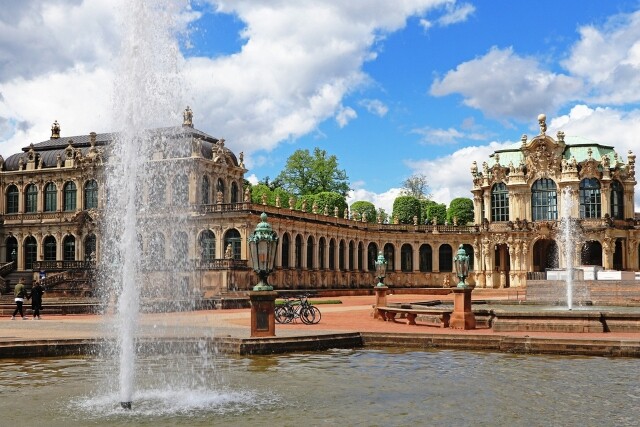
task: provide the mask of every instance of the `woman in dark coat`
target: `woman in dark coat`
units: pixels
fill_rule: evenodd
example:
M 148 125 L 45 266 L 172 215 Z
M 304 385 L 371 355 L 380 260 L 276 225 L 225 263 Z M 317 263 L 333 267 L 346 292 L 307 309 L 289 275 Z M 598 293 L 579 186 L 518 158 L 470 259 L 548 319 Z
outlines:
M 33 319 L 40 319 L 40 311 L 42 307 L 42 296 L 44 292 L 44 289 L 40 283 L 41 282 L 36 282 L 32 288 L 30 295 L 31 302 L 33 313 Z

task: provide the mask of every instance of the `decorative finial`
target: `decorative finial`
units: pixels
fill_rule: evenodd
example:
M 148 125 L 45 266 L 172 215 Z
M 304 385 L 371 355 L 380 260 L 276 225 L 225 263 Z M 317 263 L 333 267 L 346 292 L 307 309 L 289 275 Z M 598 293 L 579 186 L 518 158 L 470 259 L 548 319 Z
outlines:
M 564 141 L 565 135 L 563 131 L 558 131 L 557 134 L 557 140 L 563 143 L 564 143 Z
M 528 137 L 526 134 L 523 134 L 521 137 L 521 141 L 522 145 L 525 145 L 527 141 Z
M 56 119 L 54 122 L 51 127 L 51 139 L 59 139 L 60 137 L 60 126 Z
M 541 135 L 545 135 L 546 129 L 547 131 L 546 120 L 546 116 L 545 114 L 541 114 L 538 116 L 538 120 L 540 128 L 540 133 Z
M 189 106 L 187 106 L 183 113 L 183 127 L 189 127 L 193 128 L 193 113 Z

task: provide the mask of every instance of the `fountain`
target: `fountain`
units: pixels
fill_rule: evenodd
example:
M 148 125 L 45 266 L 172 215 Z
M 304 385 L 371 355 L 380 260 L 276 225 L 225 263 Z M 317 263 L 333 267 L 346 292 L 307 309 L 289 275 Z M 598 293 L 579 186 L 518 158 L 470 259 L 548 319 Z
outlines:
M 140 306 L 140 291 L 145 280 L 145 268 L 163 260 L 164 243 L 157 231 L 163 229 L 168 221 L 167 215 L 157 215 L 164 205 L 164 178 L 169 175 L 168 162 L 162 162 L 162 155 L 156 158 L 154 153 L 161 153 L 176 137 L 176 131 L 171 128 L 154 131 L 150 130 L 176 121 L 176 112 L 181 100 L 181 82 L 178 70 L 179 49 L 175 36 L 180 2 L 167 1 L 143 1 L 130 2 L 124 15 L 122 49 L 114 96 L 116 137 L 108 152 L 109 158 L 106 168 L 106 193 L 105 214 L 101 245 L 104 269 L 100 272 L 99 286 L 107 300 L 117 299 L 117 350 L 119 362 L 119 385 L 120 401 L 123 408 L 131 409 L 136 367 L 136 336 Z M 180 229 L 185 216 L 171 212 L 170 224 L 173 230 Z M 162 287 L 166 283 L 160 283 L 152 292 L 159 295 L 168 294 Z M 152 246 L 143 251 L 141 241 L 150 237 Z M 175 259 L 183 259 L 187 254 L 178 254 Z M 174 270 L 185 266 L 174 263 Z M 146 200 L 141 196 L 149 189 Z
M 573 306 L 573 289 L 575 264 L 574 260 L 575 256 L 576 237 L 577 225 L 572 219 L 571 215 L 573 207 L 573 192 L 571 188 L 565 188 L 562 192 L 562 218 L 560 224 L 560 239 L 563 245 L 564 251 L 566 291 L 566 301 L 568 310 L 572 310 Z

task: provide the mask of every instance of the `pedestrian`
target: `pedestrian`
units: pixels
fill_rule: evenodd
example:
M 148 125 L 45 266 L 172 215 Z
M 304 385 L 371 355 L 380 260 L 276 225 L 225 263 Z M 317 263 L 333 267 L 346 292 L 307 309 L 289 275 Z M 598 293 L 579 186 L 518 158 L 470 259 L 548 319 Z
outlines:
M 27 297 L 24 283 L 24 279 L 20 279 L 16 285 L 14 289 L 14 300 L 16 304 L 16 308 L 12 316 L 12 320 L 15 320 L 15 316 L 19 313 L 24 321 L 28 319 L 24 315 L 22 305 L 23 307 L 24 298 Z
M 40 281 L 36 281 L 33 287 L 29 296 L 31 302 L 33 313 L 33 319 L 41 319 L 40 315 L 40 311 L 42 308 L 42 296 L 44 293 L 44 289 L 41 284 Z

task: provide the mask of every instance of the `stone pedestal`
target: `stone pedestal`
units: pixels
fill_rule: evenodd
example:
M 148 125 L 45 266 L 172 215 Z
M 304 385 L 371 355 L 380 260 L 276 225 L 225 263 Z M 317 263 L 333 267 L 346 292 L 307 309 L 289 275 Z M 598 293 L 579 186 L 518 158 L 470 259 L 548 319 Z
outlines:
M 472 288 L 453 288 L 452 290 L 454 294 L 454 308 L 450 320 L 450 328 L 468 330 L 476 328 L 476 322 L 471 305 L 471 296 Z
M 380 316 L 377 308 L 383 306 L 387 306 L 387 296 L 388 286 L 377 286 L 374 288 L 376 296 L 374 314 L 374 318 L 377 320 Z
M 251 305 L 251 337 L 271 337 L 275 336 L 275 300 L 277 296 L 277 292 L 273 291 L 251 291 L 249 294 Z

